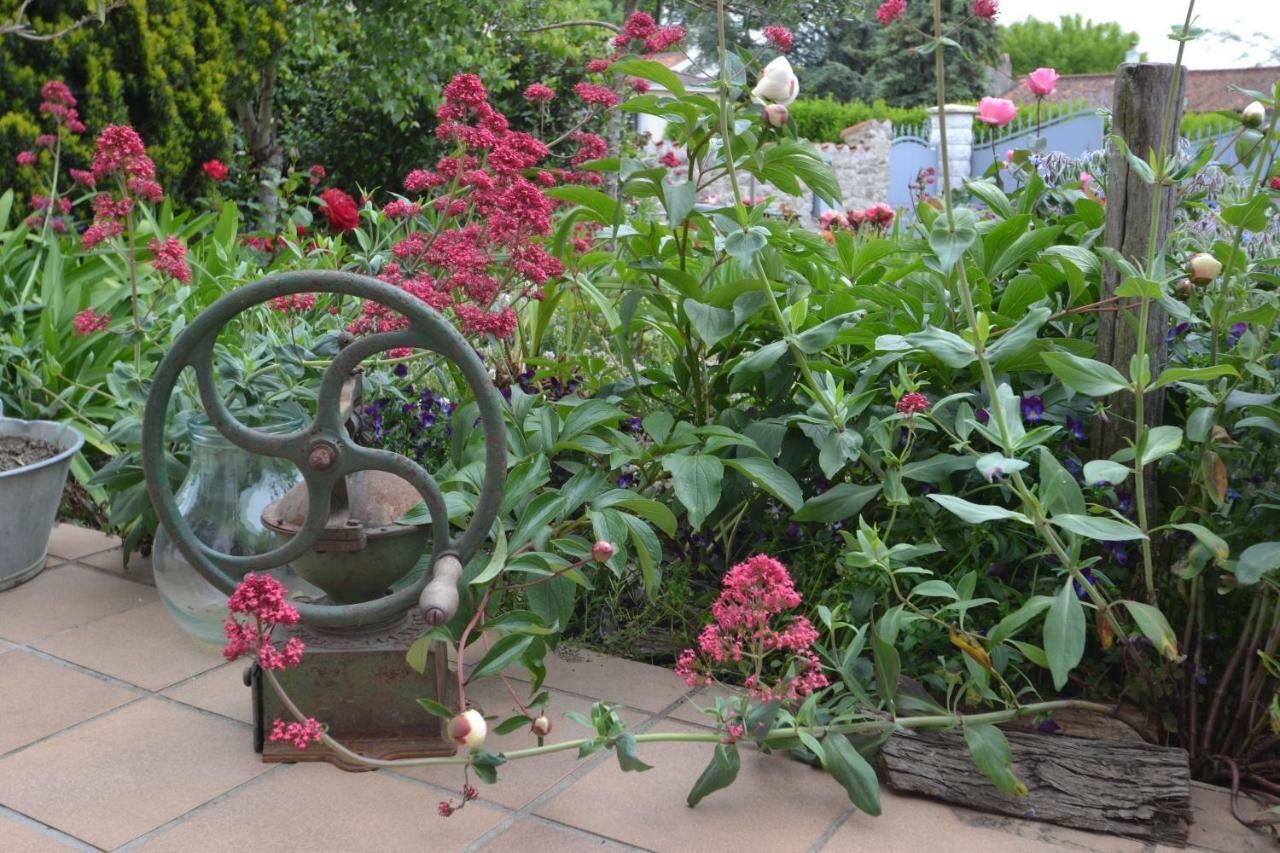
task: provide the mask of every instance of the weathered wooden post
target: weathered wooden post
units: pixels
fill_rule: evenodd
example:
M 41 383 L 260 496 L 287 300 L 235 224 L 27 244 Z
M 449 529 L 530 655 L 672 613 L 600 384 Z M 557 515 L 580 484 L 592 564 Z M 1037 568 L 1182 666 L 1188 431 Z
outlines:
M 1121 64 L 1115 77 L 1111 132 L 1121 137 L 1133 154 L 1145 160 L 1160 144 L 1166 99 L 1174 84 L 1174 65 L 1163 63 Z M 1150 251 L 1152 199 L 1156 189 L 1131 170 L 1126 158 L 1116 145 L 1108 144 L 1105 245 L 1115 249 L 1135 263 L 1145 264 Z M 1137 313 L 1111 310 L 1099 314 L 1097 358 L 1128 376 L 1130 361 L 1136 350 Z M 1092 449 L 1096 458 L 1106 458 L 1133 439 L 1134 398 L 1129 392 L 1119 392 L 1105 401 L 1113 423 L 1093 429 Z M 1167 361 L 1167 314 L 1156 304 L 1151 305 L 1147 330 L 1147 351 L 1150 356 L 1152 377 L 1159 374 Z M 1161 245 L 1171 229 L 1175 205 L 1173 186 L 1160 188 L 1163 195 L 1156 238 Z M 1185 68 L 1176 80 L 1177 92 L 1166 150 L 1176 151 L 1185 87 Z M 1147 425 L 1160 425 L 1162 418 L 1164 391 L 1151 391 L 1145 398 L 1145 417 Z M 1121 275 L 1109 264 L 1104 267 L 1100 299 L 1112 298 L 1121 281 Z

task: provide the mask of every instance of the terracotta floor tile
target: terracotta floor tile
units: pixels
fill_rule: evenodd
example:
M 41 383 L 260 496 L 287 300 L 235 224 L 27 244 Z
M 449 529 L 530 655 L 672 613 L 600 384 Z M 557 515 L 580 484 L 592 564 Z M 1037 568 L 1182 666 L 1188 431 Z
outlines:
M 173 819 L 266 770 L 252 749 L 248 730 L 241 725 L 156 699 L 146 699 L 46 740 L 0 760 L 0 804 L 108 850 L 114 848 Z
M 1265 850 L 1274 852 L 1277 848 L 1263 834 L 1249 829 L 1235 820 L 1230 811 L 1230 795 L 1228 790 L 1193 782 L 1192 789 L 1192 802 L 1194 817 L 1188 836 L 1188 843 L 1205 849 L 1227 853 L 1260 853 Z M 1259 806 L 1243 795 L 1237 803 L 1242 815 L 1251 816 L 1259 810 Z
M 515 809 L 527 804 L 580 766 L 576 751 L 565 751 L 543 757 L 513 761 L 499 768 L 499 783 L 491 786 L 476 782 L 482 798 Z M 551 742 L 588 736 L 591 732 L 563 716 L 566 711 L 576 711 L 590 717 L 591 701 L 552 690 L 548 717 L 553 726 Z M 468 699 L 479 704 L 487 717 L 497 715 L 489 724 L 495 726 L 517 712 L 509 694 L 498 679 L 487 679 L 468 689 Z M 460 789 L 463 782 L 462 768 L 454 766 L 429 766 L 396 771 L 450 789 Z M 536 738 L 523 727 L 515 732 L 505 735 L 490 734 L 484 747 L 498 752 L 536 746 Z M 627 723 L 633 726 L 646 719 L 647 715 L 624 709 L 619 712 Z M 522 700 L 528 698 L 523 683 L 512 682 Z
M 19 643 L 25 643 L 117 613 L 159 600 L 157 594 L 145 586 L 111 577 L 99 572 L 69 564 L 45 571 L 27 583 L 0 593 L 0 637 Z
M 126 569 L 123 564 L 122 559 L 123 548 L 117 548 L 81 558 L 75 562 L 114 574 L 126 579 L 155 586 L 151 559 L 134 552 Z
M 668 716 L 673 719 L 701 726 L 714 727 L 714 717 L 703 713 L 698 708 L 712 709 L 715 707 L 715 701 L 718 696 L 728 697 L 735 695 L 734 691 L 716 684 L 699 688 L 695 694 L 683 700 L 677 708 L 670 712 Z
M 0 849 L 8 853 L 65 853 L 70 850 L 84 849 L 73 845 L 64 843 L 53 835 L 14 820 L 4 815 L 0 815 Z
M 640 710 L 658 713 L 690 690 L 670 669 L 609 656 L 571 646 L 563 646 L 546 656 L 547 675 L 545 685 L 585 696 L 607 700 Z
M 712 756 L 712 744 L 653 743 L 640 745 L 638 756 L 654 768 L 640 773 L 623 773 L 614 760 L 596 768 L 538 810 L 541 816 L 645 848 L 662 851 L 733 851 L 758 850 L 776 853 L 807 850 L 849 806 L 845 792 L 826 775 L 780 755 L 764 756 L 746 747 L 742 751 L 742 768 L 733 787 L 710 796 L 692 810 L 685 805 L 685 796 Z M 661 722 L 650 731 L 691 732 L 698 729 L 673 722 Z
M 150 690 L 158 690 L 219 665 L 223 660 L 217 651 L 192 639 L 175 625 L 161 602 L 153 602 L 135 610 L 109 616 L 92 623 L 45 638 L 35 646 L 42 651 Z
M 526 817 L 520 819 L 500 835 L 481 848 L 485 853 L 527 853 L 531 851 L 553 851 L 557 853 L 590 853 L 594 851 L 621 851 L 638 849 L 581 831 L 559 826 L 553 823 L 533 817 Z
M 120 546 L 120 540 L 99 531 L 70 524 L 63 523 L 55 526 L 50 538 L 48 551 L 51 556 L 67 560 L 73 560 Z
M 13 651 L 0 655 L 0 734 L 0 755 L 8 752 L 135 699 L 139 695 L 105 681 L 48 661 L 26 652 Z
M 252 724 L 251 691 L 243 682 L 243 674 L 247 664 L 243 661 L 236 661 L 221 666 L 163 691 L 164 695 L 185 703 Z
M 206 807 L 140 846 L 142 850 L 188 853 L 242 853 L 247 849 L 282 851 L 334 852 L 374 851 L 384 853 L 459 850 L 488 831 L 501 818 L 501 814 L 476 802 L 446 820 L 436 813 L 437 794 L 415 783 L 386 773 L 347 773 L 324 764 L 278 765 L 271 774 Z

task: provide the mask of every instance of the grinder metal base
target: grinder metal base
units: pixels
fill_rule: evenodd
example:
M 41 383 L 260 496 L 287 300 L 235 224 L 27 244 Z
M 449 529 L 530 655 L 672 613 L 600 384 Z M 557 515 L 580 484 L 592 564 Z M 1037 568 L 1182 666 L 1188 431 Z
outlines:
M 449 705 L 447 652 L 443 643 L 435 643 L 428 656 L 425 673 L 420 675 L 407 665 L 405 656 L 410 645 L 428 629 L 415 608 L 400 625 L 374 634 L 338 635 L 297 626 L 288 635 L 299 637 L 307 646 L 300 666 L 275 673 L 288 695 L 302 712 L 328 726 L 328 734 L 358 753 L 380 759 L 444 756 L 456 753 L 456 746 L 444 736 L 445 721 L 427 712 L 416 700 L 425 697 Z M 272 742 L 266 737 L 275 718 L 294 721 L 272 688 L 265 683 L 256 664 L 247 675 L 253 692 L 256 749 L 266 763 L 326 761 L 347 770 L 366 770 L 316 742 L 299 751 L 287 742 Z

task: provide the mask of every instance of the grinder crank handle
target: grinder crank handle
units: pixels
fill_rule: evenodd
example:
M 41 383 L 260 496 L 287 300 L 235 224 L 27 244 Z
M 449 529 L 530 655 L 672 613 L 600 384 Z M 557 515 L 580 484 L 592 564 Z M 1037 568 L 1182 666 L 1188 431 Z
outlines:
M 425 586 L 419 598 L 419 608 L 426 624 L 430 627 L 442 625 L 452 619 L 459 605 L 458 583 L 462 574 L 462 565 L 457 555 L 449 553 L 443 556 L 434 564 L 432 580 Z

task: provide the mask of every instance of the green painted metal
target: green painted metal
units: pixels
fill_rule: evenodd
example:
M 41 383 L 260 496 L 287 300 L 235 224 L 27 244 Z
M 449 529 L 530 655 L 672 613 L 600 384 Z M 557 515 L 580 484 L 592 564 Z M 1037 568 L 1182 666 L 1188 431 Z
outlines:
M 432 564 L 453 553 L 465 564 L 485 540 L 499 508 L 506 471 L 506 442 L 501 399 L 472 347 L 442 316 L 411 294 L 367 276 L 337 271 L 302 271 L 273 275 L 228 293 L 199 314 L 177 339 L 156 370 L 144 415 L 141 449 L 148 491 L 158 517 L 189 562 L 212 584 L 229 595 L 245 571 L 269 569 L 294 560 L 311 550 L 326 525 L 333 488 L 344 476 L 362 470 L 386 471 L 402 478 L 417 488 L 432 516 Z M 327 292 L 376 301 L 409 319 L 408 329 L 362 337 L 341 351 L 326 369 L 318 392 L 315 418 L 308 426 L 287 435 L 271 435 L 247 427 L 232 415 L 217 392 L 213 364 L 214 345 L 221 329 L 241 312 L 280 296 Z M 392 452 L 358 446 L 346 433 L 339 408 L 343 383 L 362 360 L 383 351 L 404 347 L 430 350 L 456 363 L 476 400 L 485 437 L 485 473 L 473 520 L 455 540 L 451 534 L 444 498 L 432 475 L 412 460 Z M 201 400 L 213 425 L 233 444 L 251 453 L 287 459 L 299 467 L 308 491 L 309 510 L 301 528 L 291 540 L 263 555 L 235 556 L 219 553 L 200 542 L 177 509 L 164 466 L 165 424 L 170 397 L 182 371 L 194 368 Z M 378 599 L 349 604 L 297 603 L 302 623 L 316 628 L 349 631 L 380 624 L 414 606 L 431 573 L 414 583 Z

